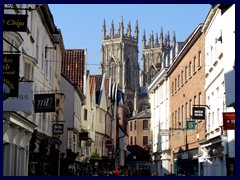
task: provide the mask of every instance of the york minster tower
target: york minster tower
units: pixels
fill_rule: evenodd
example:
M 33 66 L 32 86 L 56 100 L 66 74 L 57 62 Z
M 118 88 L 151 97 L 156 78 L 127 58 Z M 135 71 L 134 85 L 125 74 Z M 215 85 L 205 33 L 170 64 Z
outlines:
M 142 44 L 142 49 L 143 51 L 141 60 L 142 62 L 142 69 L 140 77 L 141 79 L 141 86 L 148 86 L 151 82 L 153 78 L 157 73 L 159 71 L 163 68 L 165 68 L 169 66 L 171 62 L 170 61 L 175 55 L 176 41 L 175 32 L 173 32 L 172 41 L 171 45 L 170 42 L 170 37 L 169 32 L 164 37 L 163 33 L 163 29 L 161 27 L 160 36 L 159 38 L 157 32 L 155 37 L 155 39 L 153 34 L 154 33 L 150 34 L 148 44 L 147 44 L 146 40 L 145 29 L 143 33 Z
M 148 43 L 146 39 L 145 29 L 143 32 L 142 43 L 142 48 L 141 69 L 138 62 L 138 43 L 139 31 L 138 22 L 136 22 L 133 34 L 130 21 L 127 25 L 126 32 L 124 32 L 124 27 L 123 18 L 121 18 L 116 34 L 114 30 L 114 22 L 111 23 L 109 36 L 106 33 L 106 24 L 104 18 L 102 29 L 101 65 L 101 74 L 106 73 L 107 78 L 111 78 L 112 82 L 118 82 L 120 90 L 125 94 L 125 103 L 129 108 L 132 115 L 139 113 L 143 110 L 150 108 L 148 93 L 148 87 L 157 73 L 164 68 L 168 68 L 180 50 L 183 44 L 182 42 L 176 42 L 175 32 L 173 31 L 172 40 L 170 40 L 169 32 L 164 35 L 162 27 L 158 37 L 158 33 L 154 38 L 153 32 L 150 34 Z
M 132 33 L 131 25 L 130 20 L 127 25 L 126 32 L 124 32 L 124 27 L 123 18 L 122 16 L 116 33 L 114 27 L 114 22 L 112 21 L 110 29 L 110 33 L 108 36 L 106 33 L 106 24 L 104 19 L 102 30 L 102 36 L 101 59 L 101 74 L 106 73 L 107 78 L 111 78 L 112 82 L 118 82 L 120 90 L 125 94 L 125 102 L 129 107 L 130 111 L 133 112 L 134 110 L 134 97 L 136 98 L 137 91 L 139 90 L 139 77 L 138 48 L 138 32 L 139 34 L 138 26 L 138 22 L 136 21 L 134 32 Z

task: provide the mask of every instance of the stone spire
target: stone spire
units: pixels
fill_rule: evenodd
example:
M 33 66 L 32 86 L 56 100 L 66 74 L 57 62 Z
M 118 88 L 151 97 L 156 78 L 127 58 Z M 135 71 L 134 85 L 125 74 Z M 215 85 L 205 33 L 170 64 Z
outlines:
M 113 20 L 112 20 L 110 32 L 110 36 L 113 40 L 114 36 L 114 24 Z
M 105 39 L 106 35 L 106 25 L 105 20 L 104 18 L 102 29 L 102 39 Z
M 146 40 L 145 29 L 143 33 L 142 44 L 143 48 L 145 48 L 146 44 Z
M 172 43 L 172 47 L 175 48 L 176 44 L 176 40 L 175 31 L 173 31 Z
M 123 17 L 124 16 L 121 16 L 120 27 L 119 26 L 120 30 L 119 32 L 120 34 L 119 33 L 120 37 L 123 37 L 124 31 Z
M 149 43 L 151 48 L 155 47 L 154 46 L 154 41 L 153 30 L 151 35 L 150 33 L 150 42 Z
M 127 37 L 131 37 L 131 26 L 130 21 L 129 21 L 127 29 Z
M 167 39 L 167 47 L 170 48 L 170 37 L 169 32 L 168 30 Z
M 155 44 L 156 48 L 159 44 L 158 39 L 158 33 L 156 33 Z
M 138 26 L 138 21 L 136 19 L 135 33 L 134 31 L 135 35 L 134 35 L 137 40 L 138 40 L 138 35 L 139 31 Z
M 163 46 L 163 28 L 161 26 L 160 39 L 160 47 L 162 50 Z

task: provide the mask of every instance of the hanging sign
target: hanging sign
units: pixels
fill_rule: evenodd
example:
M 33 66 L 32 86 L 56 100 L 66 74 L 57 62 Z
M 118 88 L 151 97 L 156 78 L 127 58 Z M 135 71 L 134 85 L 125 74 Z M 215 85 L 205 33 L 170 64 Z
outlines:
M 64 124 L 53 124 L 53 134 L 63 134 Z
M 35 113 L 48 112 L 55 112 L 55 94 L 36 94 L 34 95 L 35 107 Z
M 205 119 L 205 107 L 193 107 L 193 112 L 192 110 L 193 113 L 192 118 L 195 119 Z
M 26 32 L 27 30 L 27 15 L 22 15 L 8 14 L 4 14 L 3 19 L 3 31 L 11 31 Z
M 107 140 L 105 143 L 106 148 L 112 148 L 113 146 L 113 141 L 111 140 Z
M 186 130 L 195 130 L 196 126 L 194 125 L 196 124 L 195 121 L 189 120 L 190 121 L 186 121 Z
M 79 140 L 88 140 L 88 132 L 80 132 L 79 135 Z
M 159 135 L 162 136 L 169 136 L 170 131 L 168 130 L 170 129 L 159 129 Z
M 3 101 L 3 111 L 19 111 L 32 112 L 33 106 L 32 101 L 33 103 L 33 83 L 31 82 L 20 82 L 19 85 L 19 93 L 18 97 L 10 97 L 7 99 Z
M 9 97 L 18 97 L 19 83 L 19 54 L 3 54 L 3 98 L 4 100 L 8 98 Z
M 234 130 L 235 128 L 235 112 L 223 112 L 223 129 L 226 130 Z

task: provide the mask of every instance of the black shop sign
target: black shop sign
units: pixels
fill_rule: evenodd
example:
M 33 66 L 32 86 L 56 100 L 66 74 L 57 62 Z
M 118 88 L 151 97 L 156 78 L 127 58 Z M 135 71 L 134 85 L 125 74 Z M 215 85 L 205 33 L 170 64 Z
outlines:
M 27 30 L 27 15 L 20 15 L 8 14 L 4 14 L 3 19 L 3 31 L 9 31 L 26 32 Z
M 63 134 L 64 126 L 64 124 L 53 124 L 53 134 Z
M 35 105 L 34 103 L 35 107 L 35 113 L 50 112 L 55 112 L 55 94 L 35 94 L 34 97 Z
M 4 97 L 2 98 L 6 99 L 9 97 L 18 97 L 19 85 L 19 54 L 3 54 L 3 95 Z
M 203 119 L 201 120 L 205 119 L 205 107 L 193 107 L 193 113 L 192 118 L 195 119 Z

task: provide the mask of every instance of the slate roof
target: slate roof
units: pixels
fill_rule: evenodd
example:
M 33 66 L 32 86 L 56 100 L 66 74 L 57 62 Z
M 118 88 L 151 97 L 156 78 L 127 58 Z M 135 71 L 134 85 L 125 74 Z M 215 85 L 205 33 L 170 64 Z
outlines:
M 146 109 L 148 110 L 144 110 L 134 116 L 129 119 L 130 120 L 134 120 L 132 119 L 136 120 L 134 119 L 140 119 L 151 118 L 151 113 L 150 109 Z

